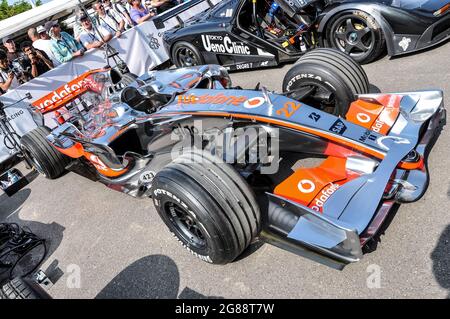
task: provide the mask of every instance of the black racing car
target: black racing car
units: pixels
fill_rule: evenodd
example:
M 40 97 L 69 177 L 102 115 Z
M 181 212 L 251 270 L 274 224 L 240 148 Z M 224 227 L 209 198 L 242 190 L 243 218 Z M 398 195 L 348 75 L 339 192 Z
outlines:
M 450 0 L 378 0 L 372 1 L 352 0 L 226 0 L 183 23 L 177 28 L 165 33 L 164 42 L 174 64 L 178 66 L 190 66 L 211 63 L 220 64 L 231 70 L 236 70 L 272 66 L 284 62 L 297 60 L 304 52 L 318 46 L 333 47 L 349 54 L 359 63 L 368 63 L 380 56 L 386 49 L 389 56 L 399 55 L 422 49 L 443 41 L 450 36 Z

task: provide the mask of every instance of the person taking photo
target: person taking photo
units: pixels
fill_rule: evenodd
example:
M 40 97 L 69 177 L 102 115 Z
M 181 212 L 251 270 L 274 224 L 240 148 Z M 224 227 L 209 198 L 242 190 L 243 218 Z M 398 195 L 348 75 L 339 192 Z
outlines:
M 6 53 L 5 51 L 0 49 L 0 92 L 5 93 L 9 90 L 15 89 L 17 87 L 21 84 L 18 80 L 11 66 Z
M 52 62 L 45 52 L 38 50 L 34 48 L 31 42 L 27 41 L 22 44 L 22 51 L 26 54 L 28 58 L 31 62 L 31 69 L 30 74 L 35 78 L 52 69 L 54 66 Z

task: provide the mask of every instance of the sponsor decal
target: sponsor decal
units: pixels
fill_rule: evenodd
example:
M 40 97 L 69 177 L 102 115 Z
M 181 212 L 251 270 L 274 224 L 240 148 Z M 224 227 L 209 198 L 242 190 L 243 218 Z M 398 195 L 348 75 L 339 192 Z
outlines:
M 263 67 L 267 67 L 269 63 L 269 61 L 264 61 L 262 62 L 261 62 L 260 66 Z
M 85 92 L 89 89 L 94 90 L 101 90 L 102 84 L 95 81 L 95 77 L 101 77 L 103 71 L 107 71 L 104 69 L 97 69 L 88 71 L 73 80 L 44 96 L 31 104 L 43 113 L 47 113 L 56 109 L 66 104 L 76 97 Z
M 250 48 L 242 42 L 238 42 L 232 41 L 230 37 L 227 35 L 223 37 L 218 35 L 203 35 L 201 36 L 204 49 L 209 52 L 218 53 L 238 54 L 245 55 L 250 55 Z
M 386 105 L 374 123 L 371 123 L 371 129 L 376 132 L 382 134 L 387 134 L 392 125 L 394 124 L 399 112 L 399 104 L 402 97 L 398 95 L 390 95 L 383 99 L 382 98 L 382 103 Z
M 312 113 L 307 117 L 313 120 L 314 122 L 318 122 L 320 120 L 321 116 L 320 114 L 314 112 Z
M 244 103 L 244 107 L 248 109 L 251 109 L 259 107 L 265 103 L 265 99 L 261 97 L 257 97 L 249 99 Z
M 358 113 L 357 116 L 356 115 L 358 121 L 362 123 L 368 123 L 372 120 L 370 116 L 364 113 Z
M 284 104 L 283 108 L 277 110 L 276 113 L 280 116 L 284 116 L 287 118 L 289 118 L 300 108 L 301 104 L 290 101 Z
M 314 79 L 320 81 L 322 81 L 322 78 L 319 76 L 313 74 L 301 73 L 303 74 L 299 74 L 294 77 L 289 81 L 286 89 L 288 90 L 286 91 L 290 91 L 291 88 L 294 83 L 301 79 Z
M 377 137 L 378 136 L 373 135 L 370 130 L 366 130 L 364 134 L 359 138 L 359 141 L 363 143 L 368 139 L 371 141 L 376 141 Z
M 40 110 L 45 111 L 49 108 L 56 108 L 64 104 L 75 96 L 87 90 L 87 88 L 84 84 L 84 79 L 77 79 L 70 82 L 38 100 L 33 103 L 33 105 Z
M 366 21 L 367 21 L 368 26 L 373 29 L 377 29 L 379 28 L 377 23 L 375 19 L 370 15 L 364 12 L 360 11 L 353 11 L 353 14 L 361 17 Z
M 341 135 L 347 130 L 347 127 L 344 122 L 340 119 L 339 119 L 330 127 L 330 131 L 336 134 Z
M 160 206 L 158 197 L 157 196 L 162 194 L 167 196 L 173 199 L 174 200 L 184 208 L 195 218 L 196 218 L 196 216 L 194 212 L 189 208 L 187 204 L 180 200 L 177 196 L 170 192 L 163 189 L 157 189 L 152 193 L 154 193 L 154 197 L 153 198 L 155 205 L 156 206 Z M 212 263 L 210 256 L 206 255 L 201 255 L 194 251 L 179 238 L 177 237 L 175 233 L 171 232 L 171 233 L 178 242 L 193 255 L 202 260 L 207 262 Z M 205 228 L 203 227 L 202 226 L 202 231 L 209 235 Z M 173 215 L 177 213 L 173 212 L 173 208 L 171 206 L 171 214 Z
M 205 94 L 200 96 L 192 95 L 182 95 L 178 96 L 178 104 L 213 104 L 232 105 L 237 106 L 243 103 L 249 99 L 245 96 L 230 96 L 219 93 L 221 94 L 213 95 Z
M 401 41 L 400 40 L 399 45 L 403 50 L 405 52 L 408 48 L 411 42 L 411 38 L 403 37 Z
M 148 43 L 151 49 L 156 50 L 160 48 L 160 44 L 158 38 L 154 37 L 153 33 L 149 34 L 147 34 L 146 37 L 147 37 L 149 41 Z
M 299 191 L 305 194 L 308 194 L 314 192 L 316 188 L 315 184 L 311 181 L 306 179 L 304 179 L 299 182 L 297 188 L 298 186 Z
M 24 116 L 24 111 L 22 110 L 18 110 L 18 111 L 14 113 L 7 116 L 6 120 L 9 122 L 14 120 L 18 120 L 23 114 Z M 1 135 L 1 131 L 0 133 Z
M 213 263 L 209 255 L 201 255 L 194 251 L 183 242 L 172 232 L 171 231 L 172 236 L 187 250 L 194 256 L 202 260 L 203 261 L 210 263 Z
M 253 63 L 243 63 L 245 64 L 240 64 L 236 65 L 236 69 L 238 70 L 249 69 L 253 67 Z
M 143 173 L 142 173 L 140 177 L 140 182 L 144 184 L 151 184 L 156 174 L 152 171 L 147 171 Z
M 336 190 L 340 187 L 338 184 L 330 183 L 330 186 L 325 189 L 322 190 L 319 194 L 313 201 L 312 205 L 310 208 L 314 210 L 319 212 L 322 211 L 323 207 L 326 202 Z
M 373 125 L 372 128 L 372 130 L 378 133 L 380 133 L 380 131 L 383 127 L 385 123 L 379 119 L 377 119 Z

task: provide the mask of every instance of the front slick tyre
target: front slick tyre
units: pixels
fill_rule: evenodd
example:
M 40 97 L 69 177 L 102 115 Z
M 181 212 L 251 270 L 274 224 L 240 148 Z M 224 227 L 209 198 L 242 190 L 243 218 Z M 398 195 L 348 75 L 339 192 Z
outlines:
M 25 156 L 30 160 L 37 171 L 49 179 L 56 179 L 65 173 L 67 165 L 70 163 L 70 158 L 55 149 L 45 137 L 50 134 L 50 129 L 46 127 L 37 127 L 37 128 L 29 132 L 23 136 L 20 141 Z
M 239 256 L 249 245 L 259 232 L 260 224 L 260 212 L 253 193 L 243 178 L 229 165 L 224 163 L 218 164 L 213 162 L 211 158 L 201 157 L 197 153 L 181 157 L 161 170 L 153 179 L 152 193 L 155 206 L 159 214 L 173 235 L 190 253 L 204 261 L 214 264 L 226 264 L 231 262 Z
M 347 55 L 337 50 L 325 48 L 320 48 L 311 51 L 302 56 L 287 73 L 283 82 L 283 92 L 293 92 L 287 96 L 306 104 L 331 114 L 344 117 L 348 110 L 350 105 L 355 99 L 355 95 L 369 93 L 369 82 L 366 74 L 360 65 Z M 295 97 L 295 91 L 303 88 L 309 88 L 313 89 L 313 94 L 309 96 L 299 98 Z

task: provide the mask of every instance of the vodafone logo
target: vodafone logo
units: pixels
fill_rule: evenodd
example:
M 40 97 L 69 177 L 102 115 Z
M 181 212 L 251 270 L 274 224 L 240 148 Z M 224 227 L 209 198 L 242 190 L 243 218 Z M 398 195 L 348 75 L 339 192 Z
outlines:
M 85 83 L 83 79 L 79 81 L 74 83 L 68 83 L 63 87 L 59 88 L 55 91 L 54 91 L 43 98 L 33 103 L 33 105 L 42 110 L 43 110 L 50 106 L 54 105 L 58 103 L 63 103 L 66 99 L 71 98 L 73 94 L 77 94 L 83 90 L 85 90 Z
M 248 109 L 251 109 L 259 107 L 265 103 L 265 99 L 261 97 L 257 97 L 249 99 L 244 103 L 244 107 Z
M 318 212 L 322 211 L 323 208 L 327 200 L 338 190 L 340 186 L 337 184 L 331 183 L 331 185 L 327 188 L 323 190 L 319 193 L 318 197 L 315 198 L 313 204 L 310 208 Z
M 358 113 L 357 116 L 357 120 L 362 123 L 369 123 L 371 121 L 371 117 L 368 115 L 364 113 Z
M 303 179 L 298 183 L 298 187 L 299 191 L 305 194 L 313 193 L 316 188 L 315 184 L 311 181 L 306 179 Z

